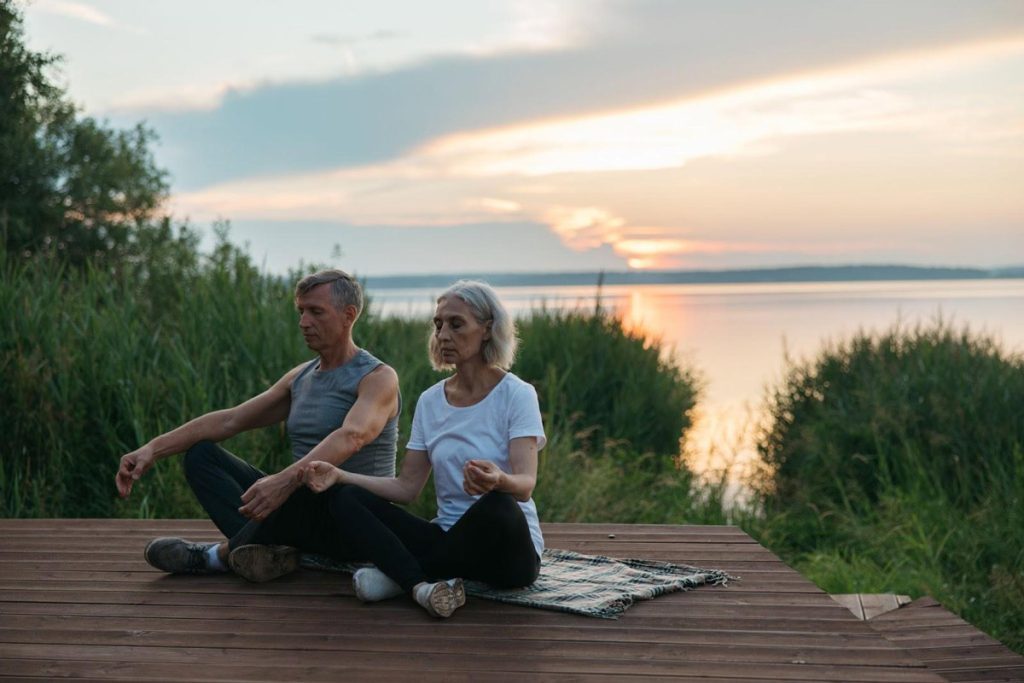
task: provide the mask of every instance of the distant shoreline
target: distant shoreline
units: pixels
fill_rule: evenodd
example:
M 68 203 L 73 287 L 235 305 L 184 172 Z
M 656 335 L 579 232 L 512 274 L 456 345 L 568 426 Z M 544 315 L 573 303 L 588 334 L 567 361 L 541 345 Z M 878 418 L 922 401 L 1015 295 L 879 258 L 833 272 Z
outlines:
M 1024 265 L 994 269 L 907 266 L 903 265 L 850 265 L 846 266 L 810 266 L 756 269 L 657 271 L 609 271 L 534 273 L 478 273 L 376 276 L 365 277 L 366 286 L 375 289 L 410 289 L 444 287 L 457 278 L 482 279 L 495 286 L 562 286 L 597 285 L 599 281 L 606 285 L 653 284 L 710 284 L 865 281 L 940 280 L 1013 279 L 1024 278 Z

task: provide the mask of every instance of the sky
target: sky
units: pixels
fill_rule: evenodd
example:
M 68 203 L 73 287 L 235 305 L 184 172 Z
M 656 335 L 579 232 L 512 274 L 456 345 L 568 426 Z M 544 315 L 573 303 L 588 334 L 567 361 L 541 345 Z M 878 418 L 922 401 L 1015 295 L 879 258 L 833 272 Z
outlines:
M 867 263 L 994 267 L 1024 263 L 1024 7 L 1020 0 L 588 0 L 294 1 L 287 4 L 262 0 L 38 0 L 24 5 L 28 45 L 65 55 L 61 78 L 84 113 L 124 127 L 143 121 L 158 132 L 157 161 L 170 172 L 171 194 L 166 210 L 204 230 L 217 220 L 231 221 L 230 236 L 270 271 L 283 272 L 303 261 L 336 265 L 362 275 L 657 269 L 717 269 Z

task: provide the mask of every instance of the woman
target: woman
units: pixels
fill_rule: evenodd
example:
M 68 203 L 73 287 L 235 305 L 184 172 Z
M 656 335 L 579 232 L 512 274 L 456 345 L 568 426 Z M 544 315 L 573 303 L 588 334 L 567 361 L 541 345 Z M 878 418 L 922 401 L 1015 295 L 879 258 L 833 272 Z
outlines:
M 377 477 L 348 473 L 322 461 L 310 464 L 303 473 L 307 487 L 318 493 L 330 489 L 329 508 L 342 543 L 352 555 L 372 561 L 377 567 L 358 570 L 353 578 L 357 596 L 369 602 L 408 593 L 433 616 L 447 617 L 465 601 L 461 578 L 482 581 L 498 587 L 519 587 L 531 584 L 538 576 L 543 543 L 535 505 L 531 497 L 536 481 L 538 451 L 546 442 L 534 387 L 508 372 L 516 350 L 515 325 L 489 284 L 460 280 L 438 298 L 429 345 L 430 360 L 436 370 L 455 369 L 452 375 L 423 392 L 417 404 L 407 451 L 398 477 Z M 439 516 L 430 523 L 392 504 L 411 502 L 421 491 L 433 468 Z

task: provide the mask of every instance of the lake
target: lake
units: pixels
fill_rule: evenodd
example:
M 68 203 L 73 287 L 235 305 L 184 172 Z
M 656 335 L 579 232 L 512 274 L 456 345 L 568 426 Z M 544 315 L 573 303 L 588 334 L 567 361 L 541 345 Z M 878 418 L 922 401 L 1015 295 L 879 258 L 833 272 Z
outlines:
M 697 369 L 706 382 L 695 426 L 689 435 L 688 462 L 695 471 L 711 475 L 729 466 L 731 481 L 739 484 L 757 457 L 752 447 L 752 431 L 763 413 L 762 405 L 765 388 L 782 380 L 787 354 L 794 359 L 814 357 L 825 342 L 845 340 L 860 330 L 883 331 L 897 324 L 909 327 L 939 319 L 994 336 L 1008 352 L 1024 353 L 1024 279 L 994 280 L 979 280 L 653 285 L 613 285 L 602 288 L 602 304 L 620 315 L 626 325 L 662 340 L 666 347 L 682 363 Z M 594 286 L 504 287 L 497 289 L 507 306 L 517 315 L 536 307 L 594 307 L 597 290 Z M 377 313 L 426 318 L 431 314 L 438 289 L 377 289 L 369 292 Z

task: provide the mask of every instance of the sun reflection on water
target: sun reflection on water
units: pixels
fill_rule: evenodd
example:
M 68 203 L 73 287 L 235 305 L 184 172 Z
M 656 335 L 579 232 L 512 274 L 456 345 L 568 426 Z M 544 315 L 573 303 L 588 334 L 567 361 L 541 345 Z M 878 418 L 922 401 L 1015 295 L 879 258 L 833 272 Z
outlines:
M 969 325 L 972 332 L 994 335 L 1008 352 L 1024 353 L 1024 318 L 1018 314 L 1024 304 L 1024 280 L 970 280 L 964 281 L 851 282 L 643 285 L 528 287 L 498 287 L 499 294 L 514 315 L 523 315 L 536 308 L 593 310 L 597 304 L 620 318 L 627 330 L 661 342 L 665 355 L 695 373 L 702 387 L 691 428 L 685 436 L 681 456 L 692 471 L 707 481 L 725 483 L 730 500 L 743 501 L 750 478 L 764 471 L 755 447 L 758 427 L 765 421 L 764 397 L 766 388 L 783 380 L 786 356 L 796 359 L 816 357 L 826 340 L 841 341 L 860 331 L 881 331 L 899 323 L 907 327 L 932 321 L 940 314 L 958 326 Z M 381 315 L 428 316 L 436 293 L 426 289 L 372 291 L 374 307 Z

